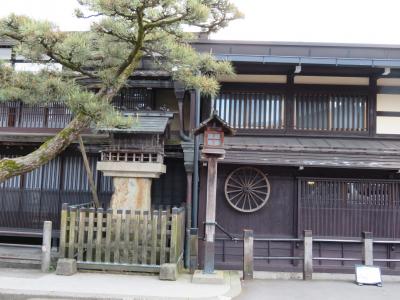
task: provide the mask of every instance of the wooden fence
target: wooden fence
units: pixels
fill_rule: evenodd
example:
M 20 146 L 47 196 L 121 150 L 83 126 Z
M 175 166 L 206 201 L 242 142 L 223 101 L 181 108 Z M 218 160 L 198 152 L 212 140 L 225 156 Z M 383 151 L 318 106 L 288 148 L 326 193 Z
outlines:
M 161 265 L 165 263 L 175 263 L 181 266 L 183 259 L 185 215 L 184 208 L 173 208 L 171 210 L 135 211 L 123 210 L 108 210 L 89 208 L 79 208 L 65 204 L 62 209 L 60 235 L 60 258 L 76 258 L 80 269 L 92 269 L 149 272 L 158 272 Z
M 304 280 L 311 280 L 315 265 L 320 261 L 343 262 L 347 262 L 353 264 L 352 269 L 357 264 L 372 265 L 377 266 L 381 263 L 385 263 L 392 264 L 400 262 L 400 258 L 386 258 L 374 257 L 374 248 L 378 245 L 389 245 L 391 248 L 400 246 L 400 240 L 381 240 L 373 239 L 371 232 L 362 232 L 362 239 L 326 239 L 314 238 L 311 230 L 304 230 L 302 238 L 255 238 L 252 230 L 244 230 L 243 239 L 235 239 L 243 242 L 243 279 L 253 279 L 254 265 L 254 260 L 284 260 L 303 261 L 302 271 Z M 302 244 L 302 252 L 288 256 L 280 256 L 276 255 L 260 256 L 255 255 L 256 248 L 254 242 L 267 242 L 293 242 L 298 244 Z M 350 253 L 351 256 L 336 257 L 333 253 L 326 253 L 326 255 L 322 255 L 315 250 L 318 243 L 329 243 L 333 244 L 342 243 L 358 245 L 358 250 Z

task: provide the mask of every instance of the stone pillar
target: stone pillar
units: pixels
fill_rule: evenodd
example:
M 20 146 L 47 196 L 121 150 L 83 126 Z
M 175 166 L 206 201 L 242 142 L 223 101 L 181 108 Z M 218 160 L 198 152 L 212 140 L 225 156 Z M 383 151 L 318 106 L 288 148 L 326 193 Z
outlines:
M 151 190 L 152 178 L 133 178 L 113 177 L 114 192 L 111 199 L 111 203 L 110 207 L 113 209 L 146 210 L 150 210 L 151 204 Z
M 115 209 L 146 210 L 151 210 L 151 190 L 152 178 L 158 178 L 161 174 L 166 172 L 166 166 L 161 163 L 147 163 L 125 162 L 103 161 L 97 162 L 97 169 L 103 172 L 105 176 L 112 176 L 113 178 L 114 192 L 112 196 L 110 208 Z

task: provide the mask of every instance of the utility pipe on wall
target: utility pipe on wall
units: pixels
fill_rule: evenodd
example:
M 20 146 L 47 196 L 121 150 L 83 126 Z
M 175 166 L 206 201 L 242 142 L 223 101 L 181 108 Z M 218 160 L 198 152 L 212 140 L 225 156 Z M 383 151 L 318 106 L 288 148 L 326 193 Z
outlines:
M 198 209 L 199 189 L 198 185 L 199 179 L 199 167 L 198 163 L 199 159 L 199 137 L 195 135 L 194 140 L 194 149 L 193 182 L 193 187 L 192 210 L 192 228 L 198 228 Z M 200 90 L 196 88 L 195 93 L 195 128 L 198 128 L 200 124 L 200 105 L 201 107 L 200 98 Z

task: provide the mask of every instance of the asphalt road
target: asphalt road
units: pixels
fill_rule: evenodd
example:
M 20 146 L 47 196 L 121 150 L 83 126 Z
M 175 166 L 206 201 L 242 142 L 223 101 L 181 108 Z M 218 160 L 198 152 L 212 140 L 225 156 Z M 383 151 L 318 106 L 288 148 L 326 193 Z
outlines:
M 299 280 L 270 280 L 266 279 L 260 280 L 256 280 L 250 281 L 246 281 L 242 283 L 242 294 L 234 299 L 237 300 L 261 299 L 270 300 L 322 300 L 367 300 L 372 299 L 376 300 L 381 299 L 389 300 L 394 299 L 400 299 L 400 282 L 391 282 L 383 283 L 383 287 L 369 286 L 358 286 L 350 281 L 344 281 L 336 280 L 332 281 L 320 280 L 305 281 Z

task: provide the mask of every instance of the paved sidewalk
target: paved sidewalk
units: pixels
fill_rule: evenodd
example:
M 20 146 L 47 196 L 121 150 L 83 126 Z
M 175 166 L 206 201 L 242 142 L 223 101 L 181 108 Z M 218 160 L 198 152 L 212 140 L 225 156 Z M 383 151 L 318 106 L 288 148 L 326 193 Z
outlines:
M 0 270 L 0 299 L 30 300 L 53 299 L 98 299 L 121 300 L 141 299 L 140 300 L 166 299 L 170 300 L 175 299 L 220 299 L 228 300 L 240 293 L 240 280 L 238 274 L 234 272 L 225 272 L 225 284 L 197 284 L 191 283 L 191 276 L 187 274 L 181 275 L 177 281 L 159 281 L 158 276 L 125 274 L 118 274 L 94 273 L 80 272 L 72 276 L 58 276 L 53 273 L 45 274 L 37 270 L 25 269 L 10 269 L 4 268 Z
M 284 280 L 282 279 L 257 279 L 250 281 L 242 281 L 242 293 L 234 300 L 256 300 L 260 299 L 265 300 L 322 300 L 365 300 L 396 299 L 400 299 L 400 285 L 399 278 L 383 278 L 383 287 L 369 286 L 357 286 L 354 282 L 354 275 L 350 276 L 345 276 L 341 279 L 329 279 L 329 275 L 325 278 L 321 276 L 322 279 L 315 279 L 311 281 L 305 281 L 297 279 Z

